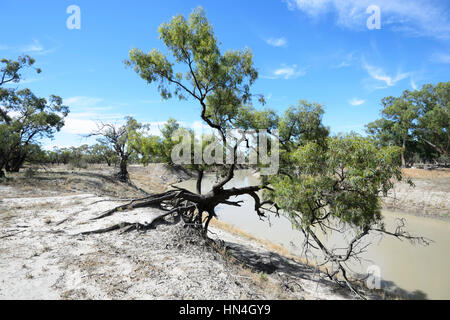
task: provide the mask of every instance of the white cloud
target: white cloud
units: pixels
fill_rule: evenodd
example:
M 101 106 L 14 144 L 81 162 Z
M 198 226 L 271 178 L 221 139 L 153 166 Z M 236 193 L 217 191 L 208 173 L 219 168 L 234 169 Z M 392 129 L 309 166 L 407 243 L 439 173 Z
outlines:
M 359 99 L 355 97 L 356 98 L 352 98 L 349 102 L 352 106 L 358 106 L 364 104 L 366 101 L 367 100 Z
M 35 52 L 40 52 L 44 51 L 44 48 L 38 40 L 33 40 L 33 43 L 23 46 L 20 49 L 20 51 L 27 52 L 32 52 L 37 53 Z
M 118 124 L 119 125 L 124 123 L 125 115 L 121 114 L 109 114 L 93 112 L 80 112 L 76 113 L 70 113 L 65 119 L 65 124 L 61 131 L 65 133 L 80 135 L 84 135 L 89 134 L 97 130 L 98 126 L 101 122 L 108 123 Z
M 208 135 L 213 133 L 213 132 L 217 133 L 217 130 L 215 130 L 210 127 L 202 121 L 195 121 L 187 125 L 190 128 L 194 130 L 195 135 L 199 137 L 203 134 L 207 134 Z
M 266 43 L 274 47 L 286 47 L 287 45 L 287 40 L 283 37 L 279 38 L 274 38 L 266 39 Z
M 294 64 L 290 66 L 285 65 L 273 71 L 272 75 L 268 76 L 263 76 L 260 78 L 271 79 L 279 79 L 281 78 L 286 80 L 295 79 L 301 76 L 303 76 L 307 73 L 303 70 L 298 68 L 299 67 L 295 64 Z
M 417 90 L 418 88 L 418 87 L 413 79 L 411 77 L 410 82 L 411 86 L 413 90 Z
M 65 120 L 65 124 L 63 128 L 62 127 L 62 132 L 71 134 L 75 134 L 82 135 L 89 134 L 96 130 L 97 128 L 97 122 L 91 119 L 78 118 L 77 115 L 69 115 Z
M 348 67 L 352 65 L 356 60 L 355 53 L 353 52 L 346 54 L 345 55 L 340 57 L 341 61 L 341 62 L 333 67 L 336 68 L 336 69 Z
M 156 136 L 160 136 L 161 134 L 161 130 L 166 122 L 143 122 L 143 124 L 148 126 L 148 131 L 146 132 L 150 135 Z
M 23 53 L 27 53 L 35 55 L 46 55 L 53 52 L 57 50 L 59 46 L 48 49 L 47 49 L 43 46 L 39 40 L 34 39 L 31 43 L 23 45 L 12 46 L 6 45 L 0 45 L 0 50 L 6 50 Z
M 446 53 L 439 52 L 435 52 L 431 57 L 431 61 L 439 63 L 449 64 L 450 62 L 450 54 Z
M 94 106 L 103 101 L 103 99 L 94 97 L 79 96 L 75 96 L 73 97 L 65 98 L 63 103 L 71 107 L 89 107 Z
M 72 96 L 74 97 L 64 98 L 63 103 L 68 106 L 71 111 L 65 119 L 65 124 L 61 131 L 71 134 L 83 135 L 90 134 L 98 128 L 97 124 L 102 121 L 105 122 L 122 123 L 125 115 L 118 113 L 106 113 L 103 111 L 114 109 L 114 107 L 98 105 L 104 100 L 100 98 L 84 96 Z
M 345 28 L 356 29 L 364 29 L 370 14 L 366 13 L 366 9 L 371 5 L 376 5 L 380 8 L 381 14 L 381 28 L 389 27 L 393 30 L 405 33 L 412 36 L 427 36 L 442 39 L 450 39 L 450 21 L 448 17 L 449 8 L 445 6 L 446 1 L 414 0 L 404 1 L 406 0 L 283 0 L 287 5 L 289 10 L 300 10 L 313 17 L 315 17 L 332 12 L 336 12 L 337 18 L 336 24 Z
M 371 78 L 379 82 L 384 82 L 386 86 L 391 87 L 391 86 L 395 86 L 398 82 L 404 79 L 409 77 L 411 74 L 410 72 L 397 72 L 396 76 L 391 76 L 387 75 L 383 69 L 369 64 L 363 60 L 363 67 L 368 73 Z M 379 88 L 385 88 L 383 87 L 376 87 Z

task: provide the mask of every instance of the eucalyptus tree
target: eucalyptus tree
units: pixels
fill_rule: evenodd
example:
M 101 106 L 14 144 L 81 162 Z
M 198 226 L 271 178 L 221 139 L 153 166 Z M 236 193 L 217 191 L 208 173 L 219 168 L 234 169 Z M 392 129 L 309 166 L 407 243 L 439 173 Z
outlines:
M 115 155 L 119 158 L 119 172 L 117 173 L 117 177 L 121 182 L 129 182 L 128 162 L 131 155 L 134 151 L 132 146 L 131 139 L 142 128 L 142 124 L 141 124 L 131 117 L 125 117 L 126 123 L 122 125 L 118 125 L 111 123 L 100 123 L 95 131 L 88 135 L 88 137 L 93 136 L 99 136 L 98 142 L 101 144 L 114 151 Z
M 0 70 L 0 99 L 2 102 L 14 99 L 15 89 L 11 88 L 5 88 L 6 84 L 18 83 L 22 78 L 21 70 L 22 71 L 29 68 L 33 68 L 38 74 L 41 73 L 41 69 L 33 67 L 36 60 L 27 55 L 21 56 L 16 60 L 6 59 L 5 58 L 0 60 L 1 65 Z M 4 109 L 4 106 L 0 105 L 0 114 L 1 120 L 7 123 L 11 120 L 7 113 L 7 110 Z
M 24 56 L 15 61 L 4 59 L 1 60 L 0 81 L 0 175 L 4 175 L 3 170 L 17 172 L 30 154 L 35 153 L 38 140 L 44 138 L 52 138 L 54 134 L 64 126 L 64 118 L 69 114 L 69 108 L 64 105 L 60 97 L 53 95 L 48 99 L 36 97 L 29 89 L 19 89 L 3 86 L 6 84 L 19 82 L 22 78 L 21 71 L 25 68 L 33 68 L 34 60 L 28 56 Z M 40 73 L 41 69 L 36 69 L 36 72 Z
M 220 142 L 218 150 L 223 147 L 235 160 L 240 142 L 245 142 L 248 148 L 255 149 L 245 134 L 239 135 L 231 142 L 227 138 L 234 129 L 257 130 L 270 138 L 267 155 L 275 155 L 279 150 L 280 170 L 275 172 L 267 171 L 256 185 L 229 188 L 227 184 L 234 178 L 237 162 L 222 164 L 223 176 L 208 190 L 202 190 L 203 171 L 199 170 L 196 192 L 174 186 L 172 190 L 133 201 L 100 214 L 96 219 L 101 219 L 122 210 L 159 205 L 166 211 L 148 224 L 141 224 L 125 222 L 106 229 L 89 231 L 85 234 L 106 232 L 122 228 L 127 231 L 153 229 L 156 222 L 167 216 L 178 214 L 189 225 L 199 229 L 206 237 L 209 224 L 218 205 L 240 206 L 242 201 L 235 200 L 237 196 L 248 195 L 253 198 L 255 211 L 259 219 L 271 214 L 282 214 L 289 218 L 293 226 L 303 232 L 307 239 L 305 246 L 319 247 L 331 266 L 328 276 L 338 281 L 338 274 L 343 276 L 345 283 L 356 293 L 347 277 L 345 262 L 358 256 L 361 239 L 372 233 L 390 234 L 396 237 L 425 242 L 426 239 L 412 237 L 400 227 L 393 231 L 385 230 L 380 209 L 380 196 L 387 193 L 392 187 L 394 179 L 401 179 L 399 156 L 402 150 L 393 146 L 380 148 L 369 140 L 358 136 L 330 137 L 328 129 L 322 123 L 323 109 L 321 105 L 301 100 L 280 116 L 270 109 L 260 110 L 251 103 L 255 98 L 264 105 L 264 96 L 252 94 L 251 87 L 259 75 L 253 64 L 253 56 L 249 49 L 221 52 L 211 26 L 201 8 L 196 10 L 186 19 L 180 15 L 174 17 L 170 22 L 162 24 L 159 29 L 160 38 L 166 46 L 169 57 L 155 48 L 146 53 L 138 49 L 131 50 L 129 58 L 126 62 L 139 76 L 150 84 L 155 83 L 163 99 L 175 97 L 195 101 L 200 108 L 200 117 L 218 135 Z M 331 233 L 337 223 L 341 223 L 339 231 L 343 231 L 345 225 L 354 229 L 357 234 L 344 253 L 336 252 L 319 238 L 318 228 Z M 258 165 L 262 175 L 265 163 L 260 160 L 260 149 L 257 149 Z
M 106 163 L 109 167 L 117 162 L 118 162 L 118 158 L 114 150 L 109 146 L 99 142 L 89 147 L 89 161 L 92 163 Z
M 381 113 L 381 118 L 367 125 L 367 132 L 376 139 L 377 143 L 381 145 L 396 145 L 402 147 L 403 151 L 401 155 L 402 165 L 406 166 L 407 160 L 412 158 L 413 154 L 417 154 L 423 160 L 449 159 L 450 137 L 450 82 L 442 82 L 434 86 L 431 84 L 424 85 L 422 89 L 413 91 L 405 90 L 400 97 L 387 97 L 382 99 L 383 109 Z
M 415 91 L 411 94 L 411 99 L 419 106 L 419 114 L 418 121 L 415 132 L 418 140 L 431 147 L 433 151 L 439 155 L 444 159 L 449 160 L 450 144 L 450 82 L 442 82 L 434 86 L 430 84 L 424 85 L 422 89 Z
M 401 98 L 387 97 L 382 99 L 382 103 L 384 107 L 382 111 L 383 116 L 387 119 L 393 121 L 392 131 L 400 137 L 402 150 L 401 155 L 401 162 L 403 167 L 406 167 L 406 161 L 405 154 L 407 141 L 413 139 L 413 131 L 418 115 L 418 106 L 414 104 L 408 98 L 410 92 L 406 90 Z

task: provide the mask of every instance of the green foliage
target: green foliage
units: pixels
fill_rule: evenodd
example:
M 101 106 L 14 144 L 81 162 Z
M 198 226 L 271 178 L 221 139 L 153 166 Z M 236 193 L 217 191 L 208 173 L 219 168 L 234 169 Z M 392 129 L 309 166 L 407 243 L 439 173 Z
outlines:
M 268 279 L 268 275 L 264 272 L 262 270 L 259 274 L 259 277 L 261 281 L 266 282 L 267 282 L 269 278 Z
M 277 126 L 279 119 L 278 115 L 274 111 L 267 108 L 263 110 L 258 110 L 251 106 L 242 106 L 238 111 L 236 118 L 235 126 L 239 128 L 247 130 L 251 129 L 258 130 L 266 130 L 270 131 L 277 128 Z
M 368 139 L 353 134 L 351 135 L 326 138 L 322 141 L 308 141 L 286 155 L 291 168 L 290 175 L 276 175 L 269 178 L 269 182 L 274 190 L 265 194 L 279 205 L 297 228 L 305 228 L 318 224 L 323 224 L 334 218 L 346 222 L 355 227 L 363 228 L 381 222 L 379 194 L 386 194 L 392 187 L 392 178 L 401 179 L 401 172 L 399 168 L 399 157 L 401 149 L 397 147 L 385 147 L 380 149 Z
M 322 125 L 323 108 L 320 104 L 314 103 L 310 103 L 304 100 L 300 100 L 296 106 L 292 106 L 286 110 L 284 116 L 280 118 L 278 126 L 280 141 L 283 145 L 285 150 L 290 150 L 307 141 L 315 141 L 319 143 L 328 135 L 329 131 L 327 128 Z
M 113 149 L 112 149 L 106 145 L 99 143 L 89 147 L 88 154 L 88 162 L 91 163 L 106 163 L 109 167 L 113 164 L 117 164 L 118 162 L 118 158 Z
M 172 160 L 171 155 L 173 148 L 178 142 L 173 140 L 174 134 L 180 129 L 180 125 L 179 124 L 175 119 L 171 118 L 164 125 L 162 129 L 161 128 L 162 138 L 161 152 L 162 160 L 167 163 L 172 164 Z
M 410 91 L 406 90 L 399 98 L 387 97 L 382 100 L 383 107 L 382 114 L 382 118 L 367 125 L 367 132 L 374 137 L 380 146 L 395 145 L 403 148 L 402 159 L 402 164 L 405 166 L 407 162 L 422 160 L 430 161 L 438 159 L 444 159 L 448 158 L 450 143 L 450 82 L 445 82 L 434 86 L 430 84 L 425 86 L 420 90 Z
M 163 159 L 163 146 L 160 137 L 156 136 L 146 136 L 142 134 L 138 134 L 133 137 L 130 143 L 133 149 L 138 156 L 140 162 L 145 166 L 152 162 L 165 161 L 165 156 Z
M 142 124 L 141 124 L 131 117 L 125 117 L 126 123 L 120 126 L 116 126 L 112 124 L 102 124 L 99 130 L 91 135 L 96 135 L 101 137 L 97 140 L 100 145 L 114 151 L 115 154 L 121 159 L 126 160 L 130 156 L 133 151 L 133 144 L 131 143 L 132 139 L 135 139 L 139 132 L 142 128 Z
M 250 103 L 251 99 L 250 87 L 256 79 L 258 74 L 253 65 L 253 55 L 247 48 L 241 51 L 228 51 L 222 54 L 220 50 L 212 28 L 202 8 L 197 8 L 187 20 L 181 15 L 173 17 L 171 21 L 163 24 L 159 28 L 160 38 L 164 43 L 169 53 L 172 57 L 172 61 L 157 49 L 153 49 L 146 54 L 139 49 L 132 49 L 129 54 L 129 60 L 125 61 L 126 65 L 133 67 L 136 73 L 149 83 L 157 83 L 159 91 L 163 99 L 168 99 L 174 96 L 180 99 L 194 98 L 202 105 L 202 117 L 210 126 L 223 132 L 226 128 L 233 126 L 233 122 L 239 114 L 239 110 L 242 106 Z
M 414 97 L 415 100 L 420 107 L 419 112 L 419 119 L 416 129 L 416 133 L 418 140 L 428 145 L 436 152 L 439 157 L 448 158 L 450 149 L 450 82 L 442 82 L 434 87 L 431 85 L 425 85 L 419 92 L 415 92 Z
M 36 145 L 39 139 L 46 138 L 52 138 L 55 132 L 59 131 L 64 124 L 64 119 L 67 115 L 69 111 L 68 107 L 62 104 L 62 100 L 60 97 L 53 95 L 48 99 L 40 98 L 36 96 L 28 89 L 17 90 L 12 88 L 6 88 L 0 87 L 0 146 L 1 151 L 0 158 L 0 171 L 4 169 L 8 171 L 18 171 L 22 165 L 32 153 L 36 151 Z M 2 67 L 0 68 L 1 80 L 0 86 L 9 82 L 17 82 L 21 80 L 20 70 L 26 67 L 30 67 L 34 64 L 34 60 L 28 56 L 24 56 L 15 61 L 5 59 L 1 59 Z M 41 69 L 36 69 L 39 74 Z

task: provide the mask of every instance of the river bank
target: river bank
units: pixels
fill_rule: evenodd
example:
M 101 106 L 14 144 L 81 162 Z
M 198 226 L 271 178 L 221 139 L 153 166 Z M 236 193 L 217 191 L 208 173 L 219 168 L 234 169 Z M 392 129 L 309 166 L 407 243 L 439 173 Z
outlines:
M 405 181 L 395 183 L 393 190 L 389 191 L 388 197 L 382 199 L 384 210 L 400 212 L 406 214 L 441 219 L 450 221 L 450 169 L 433 170 L 413 169 L 403 169 L 404 178 L 411 179 L 414 185 L 412 186 Z
M 73 173 L 68 176 L 63 172 L 38 173 L 32 178 L 28 178 L 26 184 L 18 175 L 8 185 L 1 185 L 2 197 L 0 201 L 0 299 L 234 299 L 352 299 L 348 292 L 327 280 L 321 272 L 275 253 L 254 241 L 212 227 L 210 237 L 216 241 L 216 245 L 207 244 L 204 239 L 174 218 L 145 233 L 133 232 L 127 233 L 113 232 L 95 235 L 81 235 L 86 231 L 107 227 L 123 221 L 145 223 L 161 213 L 158 209 L 145 208 L 121 212 L 101 220 L 90 220 L 104 211 L 124 202 L 117 196 L 138 197 L 140 192 L 137 188 L 103 179 L 95 173 L 88 175 Z M 96 192 L 82 193 L 87 190 Z
M 122 221 L 141 222 L 149 221 L 159 212 L 155 209 L 141 209 L 117 214 L 110 218 L 92 223 L 91 218 L 109 208 L 124 203 L 119 199 L 141 197 L 143 189 L 149 192 L 161 192 L 170 184 L 191 179 L 192 175 L 182 170 L 174 170 L 164 165 L 154 164 L 145 168 L 138 166 L 130 166 L 130 175 L 134 185 L 123 184 L 107 178 L 115 168 L 97 167 L 74 171 L 61 167 L 38 171 L 30 178 L 25 178 L 23 173 L 13 176 L 11 181 L 1 185 L 0 212 L 1 225 L 0 234 L 2 241 L 0 247 L 0 298 L 33 299 L 41 298 L 48 299 L 353 299 L 346 290 L 325 279 L 324 274 L 299 259 L 295 259 L 285 248 L 275 243 L 261 239 L 221 221 L 213 224 L 210 236 L 223 246 L 214 250 L 174 221 L 144 234 L 134 233 L 122 234 L 115 232 L 100 235 L 80 236 L 80 232 L 106 227 Z M 416 298 L 422 295 L 401 290 L 402 296 Z M 442 192 L 446 192 L 446 180 L 439 176 Z M 413 180 L 427 179 L 433 181 L 434 177 L 420 177 L 416 175 Z M 200 267 L 200 271 L 193 277 L 189 271 Z M 374 299 L 384 297 L 382 293 L 369 295 Z M 254 216 L 247 212 L 243 217 L 254 220 Z M 424 195 L 426 201 L 434 198 Z M 426 206 L 434 204 L 425 201 Z M 440 218 L 447 219 L 444 213 Z

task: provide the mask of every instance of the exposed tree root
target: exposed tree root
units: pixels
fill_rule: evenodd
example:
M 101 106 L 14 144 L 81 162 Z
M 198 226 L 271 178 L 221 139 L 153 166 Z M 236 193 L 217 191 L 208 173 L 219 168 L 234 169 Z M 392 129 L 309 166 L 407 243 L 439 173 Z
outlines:
M 177 208 L 170 211 L 160 215 L 154 218 L 150 223 L 146 224 L 137 223 L 123 222 L 109 227 L 81 233 L 79 234 L 85 235 L 96 234 L 100 234 L 109 232 L 117 230 L 124 229 L 123 233 L 124 233 L 136 230 L 139 231 L 144 231 L 156 228 L 158 223 L 164 223 L 164 217 L 180 212 L 178 208 Z
M 134 209 L 138 208 L 149 207 L 158 207 L 163 201 L 172 199 L 176 195 L 172 192 L 166 192 L 168 193 L 158 194 L 133 200 L 128 203 L 114 208 L 107 211 L 103 213 L 99 216 L 92 219 L 92 220 L 96 220 L 104 218 L 112 215 L 117 212 Z
M 112 215 L 119 212 L 141 208 L 152 207 L 161 209 L 167 211 L 148 224 L 140 224 L 125 222 L 103 229 L 86 232 L 82 234 L 95 234 L 108 232 L 125 228 L 125 233 L 134 230 L 145 230 L 152 229 L 158 221 L 162 221 L 166 216 L 177 213 L 183 220 L 186 224 L 202 231 L 203 236 L 207 238 L 207 229 L 212 218 L 215 217 L 215 209 L 218 205 L 223 204 L 235 206 L 241 206 L 242 201 L 229 201 L 230 198 L 246 194 L 255 199 L 255 210 L 260 217 L 265 217 L 264 211 L 271 212 L 271 208 L 264 207 L 262 206 L 273 203 L 261 202 L 257 193 L 261 189 L 269 187 L 265 186 L 252 186 L 240 188 L 223 189 L 226 180 L 233 178 L 231 173 L 222 182 L 218 184 L 207 194 L 195 193 L 179 187 L 171 186 L 175 189 L 162 193 L 150 195 L 142 198 L 132 200 L 125 204 L 113 208 L 104 212 L 91 220 L 98 220 Z M 201 183 L 202 175 L 198 175 L 197 190 L 201 191 Z

